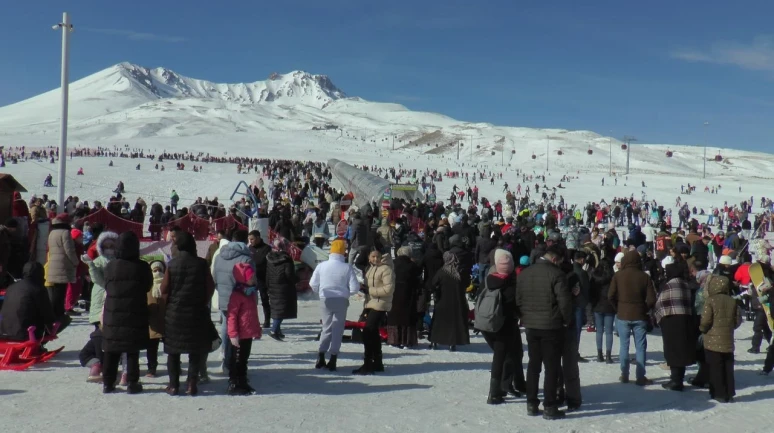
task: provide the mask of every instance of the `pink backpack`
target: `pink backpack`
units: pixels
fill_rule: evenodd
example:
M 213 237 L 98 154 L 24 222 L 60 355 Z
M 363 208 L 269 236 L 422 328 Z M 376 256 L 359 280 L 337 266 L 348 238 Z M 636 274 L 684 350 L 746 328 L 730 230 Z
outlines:
M 232 273 L 237 285 L 244 286 L 248 286 L 250 281 L 254 279 L 255 273 L 254 269 L 250 264 L 246 263 L 239 263 L 234 266 Z

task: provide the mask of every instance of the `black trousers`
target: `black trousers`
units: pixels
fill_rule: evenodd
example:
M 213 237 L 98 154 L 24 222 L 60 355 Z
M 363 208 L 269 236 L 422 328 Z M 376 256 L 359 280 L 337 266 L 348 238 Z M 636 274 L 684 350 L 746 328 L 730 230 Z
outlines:
M 181 369 L 181 354 L 167 354 L 167 363 L 169 378 L 169 385 L 175 388 L 179 388 L 180 383 L 179 381 Z M 188 369 L 188 381 L 198 381 L 200 364 L 200 360 L 201 354 L 197 353 L 192 353 L 188 355 L 189 364 Z
M 104 352 L 103 367 L 103 383 L 107 385 L 112 385 L 116 383 L 118 368 L 121 358 L 121 352 Z M 139 381 L 139 351 L 137 352 L 126 352 L 127 364 L 126 368 L 127 378 L 128 383 L 135 383 Z
M 67 283 L 63 284 L 55 284 L 51 287 L 47 288 L 50 300 L 52 305 L 55 318 L 60 319 L 65 313 L 65 302 L 67 287 Z
M 512 384 L 515 389 L 524 392 L 526 387 L 523 366 L 523 345 L 518 324 L 514 323 L 510 332 L 506 332 L 490 333 L 486 332 L 482 333 L 488 345 L 493 351 L 493 357 L 490 370 L 491 378 L 501 380 L 501 389 L 506 393 Z
M 564 395 L 568 403 L 579 405 L 582 403 L 581 389 L 579 367 L 578 362 L 579 358 L 578 349 L 577 332 L 575 326 L 569 326 L 564 333 L 564 340 L 562 345 L 561 360 L 561 368 L 558 372 L 558 378 L 557 385 L 559 393 Z
M 266 287 L 263 287 L 258 290 L 264 314 L 264 318 L 266 327 L 270 326 L 271 320 L 271 311 L 268 290 Z
M 379 328 L 384 321 L 386 313 L 382 311 L 369 310 L 366 317 L 366 322 L 363 331 L 363 337 L 364 353 L 366 362 L 371 361 L 378 362 L 382 361 L 382 347 L 381 337 L 379 333 Z
M 770 373 L 774 370 L 774 345 L 770 345 L 767 350 L 767 355 L 764 362 L 763 371 Z
M 705 349 L 705 355 L 707 364 L 709 369 L 710 387 L 710 393 L 711 397 L 719 400 L 726 400 L 732 398 L 735 394 L 734 363 L 734 358 L 733 353 L 723 353 L 710 351 Z
M 564 329 L 550 330 L 526 329 L 529 360 L 526 380 L 527 402 L 531 404 L 539 404 L 538 392 L 541 369 L 545 367 L 544 383 L 543 387 L 545 400 L 544 407 L 556 407 L 558 377 L 565 330 Z
M 252 345 L 252 339 L 239 339 L 239 347 L 233 347 L 229 363 L 229 378 L 231 382 L 246 378 L 248 367 L 247 367 Z
M 147 351 L 147 366 L 149 372 L 155 374 L 157 370 L 158 364 L 158 353 L 159 345 L 162 339 L 150 339 L 148 344 Z
M 686 367 L 670 367 L 670 380 L 675 383 L 681 385 L 683 384 L 686 370 Z
M 764 310 L 760 309 L 754 311 L 755 316 L 753 326 L 752 349 L 760 350 L 763 338 L 765 338 L 767 342 L 771 340 L 772 336 L 772 330 L 769 328 L 766 315 Z

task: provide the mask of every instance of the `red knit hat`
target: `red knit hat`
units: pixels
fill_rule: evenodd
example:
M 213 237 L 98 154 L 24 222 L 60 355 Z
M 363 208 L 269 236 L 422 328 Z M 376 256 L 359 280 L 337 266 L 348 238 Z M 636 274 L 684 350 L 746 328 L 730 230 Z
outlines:
M 71 238 L 74 240 L 78 238 L 83 236 L 83 232 L 80 230 L 76 228 L 72 228 L 70 234 L 71 232 Z

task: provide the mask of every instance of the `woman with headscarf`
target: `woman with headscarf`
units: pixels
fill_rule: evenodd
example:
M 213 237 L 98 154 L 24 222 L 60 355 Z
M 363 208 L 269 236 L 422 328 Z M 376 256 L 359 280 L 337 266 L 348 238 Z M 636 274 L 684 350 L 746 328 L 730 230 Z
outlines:
M 433 349 L 440 345 L 449 346 L 449 351 L 456 351 L 456 346 L 469 344 L 468 317 L 469 310 L 465 294 L 465 286 L 459 271 L 457 255 L 448 251 L 443 254 L 444 264 L 434 277 L 431 286 L 434 298 L 434 311 L 432 319 L 429 340 Z
M 492 272 L 485 276 L 483 290 L 500 291 L 500 296 L 504 321 L 502 327 L 495 332 L 482 332 L 486 342 L 493 351 L 493 357 L 490 372 L 490 386 L 487 404 L 498 404 L 503 403 L 505 395 L 509 392 L 518 397 L 520 393 L 516 390 L 513 372 L 506 372 L 506 364 L 509 358 L 513 359 L 516 351 L 522 352 L 521 340 L 517 323 L 518 319 L 517 308 L 515 304 L 516 286 L 516 279 L 512 255 L 504 249 L 495 249 L 494 254 L 493 267 Z
M 398 248 L 397 257 L 394 261 L 395 287 L 391 309 L 387 316 L 386 326 L 388 335 L 388 344 L 400 348 L 417 346 L 418 340 L 416 327 L 417 321 L 417 300 L 422 289 L 421 278 L 421 269 L 411 259 L 411 247 L 406 246 Z
M 148 330 L 149 322 L 147 303 L 147 293 L 152 289 L 153 277 L 149 264 L 139 258 L 140 241 L 134 232 L 124 232 L 118 237 L 115 250 L 115 259 L 109 262 L 104 269 L 104 286 L 106 294 L 102 322 L 103 337 L 102 348 L 104 352 L 103 393 L 110 393 L 114 391 L 118 366 L 122 353 L 126 353 L 127 387 L 127 393 L 132 394 L 142 392 L 142 387 L 139 381 L 139 352 L 147 347 L 149 336 Z
M 686 367 L 696 363 L 696 346 L 697 336 L 693 316 L 693 300 L 690 288 L 687 283 L 688 275 L 687 264 L 683 261 L 678 261 L 672 264 L 667 265 L 665 270 L 666 280 L 662 285 L 654 309 L 654 318 L 661 328 L 665 360 L 670 369 L 670 381 L 661 386 L 666 389 L 676 391 L 682 391 Z
M 384 369 L 379 329 L 382 325 L 386 314 L 391 311 L 395 286 L 395 280 L 391 256 L 389 252 L 383 254 L 376 250 L 369 252 L 368 260 L 370 265 L 366 272 L 365 283 L 367 288 L 364 313 L 365 323 L 362 335 L 364 350 L 364 364 L 352 373 L 358 375 L 369 375 L 375 372 L 383 372 Z
M 161 286 L 162 299 L 166 302 L 165 320 L 164 351 L 167 355 L 169 382 L 165 392 L 172 396 L 178 395 L 180 386 L 179 381 L 181 366 L 181 354 L 188 354 L 189 362 L 186 395 L 195 396 L 198 392 L 198 384 L 201 361 L 201 357 L 209 353 L 218 334 L 211 321 L 208 303 L 214 292 L 214 283 L 205 259 L 198 257 L 194 237 L 189 233 L 180 231 L 175 237 L 177 254 L 168 264 Z

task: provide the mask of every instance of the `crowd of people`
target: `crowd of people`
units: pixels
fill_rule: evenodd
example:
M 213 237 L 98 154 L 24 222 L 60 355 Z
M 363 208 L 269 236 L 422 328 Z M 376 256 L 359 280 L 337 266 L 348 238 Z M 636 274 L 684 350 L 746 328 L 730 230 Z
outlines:
M 615 198 L 609 203 L 570 204 L 543 185 L 542 197 L 507 190 L 505 200 L 493 203 L 485 198 L 450 203 L 392 199 L 385 210 L 377 202 L 341 210 L 342 193 L 331 186 L 332 174 L 322 162 L 250 160 L 242 163 L 259 165 L 262 179 L 254 185 L 252 197 L 231 207 L 233 215 L 266 218 L 278 239 L 268 246 L 259 232 L 240 229 L 221 232 L 205 257 L 198 257 L 194 238 L 173 223 L 185 211 L 213 220 L 223 214 L 217 199 L 198 200 L 188 208 L 177 209 L 179 198 L 174 191 L 159 223 L 170 225 L 171 258 L 145 261 L 139 255 L 140 240 L 133 232 L 113 233 L 96 225 L 85 228 L 77 222 L 93 209 L 75 197 L 65 203 L 66 212 L 47 216 L 45 198 L 34 200 L 26 215 L 34 223 L 52 215 L 45 269 L 29 257 L 10 264 L 15 251 L 29 250 L 16 234 L 34 232 L 33 223 L 22 229 L 10 222 L 0 229 L 0 239 L 12 254 L 0 257 L 0 266 L 20 281 L 10 287 L 3 306 L 0 335 L 10 339 L 26 339 L 25 328 L 33 323 L 43 330 L 80 314 L 77 301 L 83 287 L 90 286 L 84 305 L 93 330 L 81 353 L 81 363 L 89 368 L 89 381 L 101 383 L 107 394 L 123 383 L 130 394 L 140 392 L 139 352 L 147 351 L 147 377 L 157 376 L 159 342 L 167 355 L 168 395 L 198 394 L 198 385 L 209 381 L 208 353 L 221 352 L 230 395 L 252 394 L 246 368 L 253 341 L 266 331 L 273 340 L 283 342 L 282 322 L 298 317 L 296 268 L 286 248 L 288 242 L 304 247 L 317 238 L 330 243 L 329 258 L 316 267 L 308 284 L 320 297 L 321 338 L 315 368 L 336 371 L 350 298 L 360 292 L 364 298 L 361 321 L 364 361 L 352 374 L 369 375 L 385 371 L 381 341 L 398 348 L 416 348 L 424 338 L 432 349 L 458 350 L 471 342 L 470 332 L 481 332 L 493 355 L 486 403 L 500 404 L 509 396 L 526 398 L 527 414 L 556 420 L 583 406 L 580 364 L 591 361 L 614 364 L 614 334 L 618 335 L 619 382 L 630 383 L 629 341 L 635 340 L 635 385 L 653 385 L 646 373 L 647 339 L 660 334 L 670 378 L 662 387 L 681 392 L 686 384 L 708 388 L 710 397 L 723 404 L 734 400 L 734 332 L 745 314 L 755 322 L 752 353 L 760 353 L 762 341 L 770 339 L 767 287 L 751 284 L 750 265 L 759 262 L 767 279 L 773 279 L 768 245 L 760 236 L 772 218 L 766 211 L 751 218 L 751 201 L 718 208 L 726 227 L 699 223 L 686 206 L 680 207 L 678 226 L 672 227 L 671 211 L 653 201 Z M 580 341 L 584 330 L 596 334 L 596 355 L 581 354 Z M 365 168 L 391 178 L 423 175 L 411 170 Z M 761 372 L 768 375 L 774 367 L 774 350 L 770 344 Z M 188 354 L 187 381 L 180 387 L 181 354 Z M 347 220 L 346 234 L 335 236 L 328 226 Z M 220 311 L 222 326 L 218 331 L 209 316 L 211 308 Z M 686 379 L 686 366 L 699 365 L 697 376 Z M 540 373 L 544 378 L 542 412 L 538 395 Z M 144 218 L 148 208 L 138 201 L 133 208 Z M 499 177 L 494 173 L 475 173 L 475 177 Z M 524 370 L 524 338 L 529 362 Z

